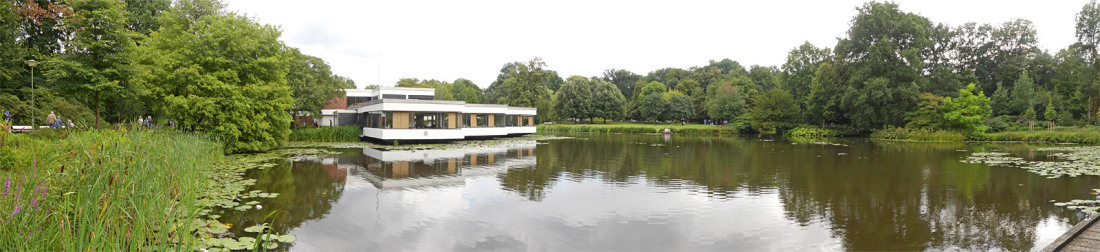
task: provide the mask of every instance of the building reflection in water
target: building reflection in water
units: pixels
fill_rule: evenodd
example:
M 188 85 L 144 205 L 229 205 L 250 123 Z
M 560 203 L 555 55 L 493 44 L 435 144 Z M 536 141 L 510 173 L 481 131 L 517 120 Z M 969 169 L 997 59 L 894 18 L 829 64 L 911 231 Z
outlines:
M 468 177 L 473 177 L 495 175 L 517 167 L 532 167 L 536 165 L 535 152 L 536 143 L 532 142 L 528 144 L 513 145 L 507 147 L 446 150 L 383 150 L 368 148 L 362 150 L 363 155 L 354 158 L 360 160 L 336 160 L 330 161 L 341 169 L 346 169 L 352 176 L 347 179 L 346 187 L 350 189 L 370 185 L 383 190 L 462 185 Z

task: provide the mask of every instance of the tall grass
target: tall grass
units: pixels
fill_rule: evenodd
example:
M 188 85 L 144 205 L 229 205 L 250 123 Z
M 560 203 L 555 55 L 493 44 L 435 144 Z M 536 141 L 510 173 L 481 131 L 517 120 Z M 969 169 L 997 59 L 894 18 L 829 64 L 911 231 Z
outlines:
M 361 128 L 357 126 L 341 126 L 337 127 L 300 128 L 292 130 L 289 139 L 293 141 L 330 142 L 355 142 L 359 141 L 359 137 L 362 132 Z
M 1094 129 L 1066 128 L 1053 131 L 1040 130 L 1038 131 L 1018 131 L 1002 132 L 986 134 L 983 140 L 992 141 L 1016 141 L 1039 142 L 1076 143 L 1094 145 L 1100 145 L 1100 132 Z
M 545 125 L 538 125 L 537 130 L 541 132 L 576 133 L 615 133 L 636 134 L 659 133 L 668 128 L 673 134 L 696 135 L 727 135 L 738 134 L 737 130 L 731 127 L 720 126 L 716 125 L 689 124 L 685 125 L 677 124 L 633 124 L 627 123 L 605 124 L 566 124 Z
M 209 182 L 206 177 L 223 153 L 219 144 L 201 135 L 168 131 L 123 131 L 105 130 L 58 134 L 54 137 L 10 135 L 6 154 L 13 164 L 0 172 L 0 180 L 6 181 L 4 194 L 0 198 L 0 249 L 15 251 L 159 251 L 180 249 L 187 250 L 194 241 L 191 224 L 199 209 L 197 199 Z

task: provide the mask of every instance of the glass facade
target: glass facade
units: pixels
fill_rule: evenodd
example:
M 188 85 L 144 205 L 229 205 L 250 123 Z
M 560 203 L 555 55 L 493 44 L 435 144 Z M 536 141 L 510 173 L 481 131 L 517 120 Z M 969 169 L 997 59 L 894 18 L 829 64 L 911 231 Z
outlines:
M 488 127 L 488 115 L 486 114 L 477 114 L 476 117 L 477 122 L 476 127 Z
M 516 126 L 520 126 L 518 119 L 522 117 L 521 116 L 513 115 L 507 115 L 506 118 L 507 123 L 506 126 L 512 127 Z
M 409 116 L 410 122 L 409 121 L 410 128 L 417 129 L 443 129 L 447 128 L 447 124 L 446 113 L 440 112 L 409 112 Z
M 496 127 L 503 127 L 508 124 L 507 123 L 507 118 L 505 114 L 494 114 L 494 121 L 493 126 Z
M 393 128 L 392 121 L 388 118 L 393 118 L 392 112 L 370 112 L 365 114 L 365 119 L 361 121 L 363 127 L 370 128 Z

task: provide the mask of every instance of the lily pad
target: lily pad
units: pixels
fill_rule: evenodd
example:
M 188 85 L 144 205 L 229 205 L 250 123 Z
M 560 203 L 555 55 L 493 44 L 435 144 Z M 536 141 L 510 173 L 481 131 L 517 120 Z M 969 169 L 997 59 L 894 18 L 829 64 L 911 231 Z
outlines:
M 264 225 L 258 225 L 254 226 L 248 227 L 244 229 L 245 232 L 258 233 L 263 232 L 263 230 L 268 226 Z

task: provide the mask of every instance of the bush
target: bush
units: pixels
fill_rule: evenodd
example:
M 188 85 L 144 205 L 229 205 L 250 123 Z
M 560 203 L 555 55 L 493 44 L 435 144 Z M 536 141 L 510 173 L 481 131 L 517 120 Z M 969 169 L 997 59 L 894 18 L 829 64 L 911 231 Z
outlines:
M 1001 117 L 992 117 L 994 118 L 989 118 L 985 120 L 984 125 L 988 127 L 989 127 L 989 132 L 1000 132 L 1008 129 L 1009 125 L 1002 120 Z
M 890 127 L 885 129 L 873 131 L 870 137 L 878 139 L 901 140 L 924 141 L 940 141 L 953 142 L 964 141 L 968 137 L 961 133 L 949 131 L 941 131 L 924 128 L 915 129 Z
M 840 136 L 840 132 L 834 129 L 827 129 L 815 127 L 805 126 L 799 126 L 801 127 L 794 128 L 784 133 L 789 137 L 812 138 L 823 138 L 836 137 Z

